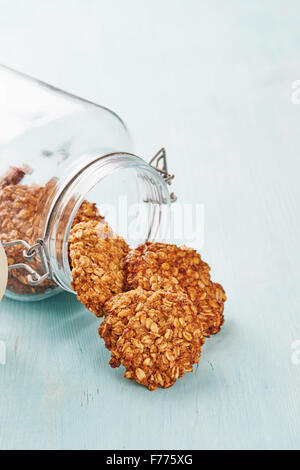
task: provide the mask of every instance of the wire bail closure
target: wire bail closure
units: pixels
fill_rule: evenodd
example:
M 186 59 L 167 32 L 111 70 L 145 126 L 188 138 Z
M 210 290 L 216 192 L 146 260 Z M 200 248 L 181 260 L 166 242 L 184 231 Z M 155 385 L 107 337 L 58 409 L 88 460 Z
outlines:
M 165 148 L 161 148 L 154 156 L 150 161 L 149 164 L 150 166 L 160 173 L 168 185 L 171 185 L 173 180 L 175 177 L 175 175 L 168 172 L 167 157 Z M 171 203 L 176 202 L 177 200 L 177 196 L 176 196 L 174 192 L 170 193 L 170 197 Z
M 29 285 L 35 286 L 40 284 L 48 278 L 51 274 L 50 264 L 49 264 L 45 246 L 43 239 L 38 239 L 35 245 L 31 246 L 23 240 L 18 240 L 7 242 L 1 243 L 4 248 L 21 245 L 25 248 L 23 254 L 24 260 L 30 262 L 38 255 L 41 261 L 42 269 L 43 273 L 41 274 L 35 270 L 29 265 L 25 263 L 21 263 L 13 264 L 8 266 L 8 272 L 17 269 L 22 269 L 26 270 L 29 274 L 27 277 Z

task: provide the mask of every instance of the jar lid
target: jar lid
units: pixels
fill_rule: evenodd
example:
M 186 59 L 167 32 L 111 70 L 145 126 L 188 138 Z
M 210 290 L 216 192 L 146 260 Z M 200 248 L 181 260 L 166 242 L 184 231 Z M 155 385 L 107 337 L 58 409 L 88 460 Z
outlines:
M 0 301 L 1 301 L 6 289 L 8 280 L 8 266 L 7 257 L 4 249 L 1 243 L 0 244 Z

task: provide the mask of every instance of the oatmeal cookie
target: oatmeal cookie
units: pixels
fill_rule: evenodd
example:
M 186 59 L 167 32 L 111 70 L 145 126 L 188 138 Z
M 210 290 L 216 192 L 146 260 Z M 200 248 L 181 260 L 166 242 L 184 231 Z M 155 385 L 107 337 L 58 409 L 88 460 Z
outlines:
M 104 217 L 102 217 L 99 213 L 95 203 L 91 203 L 85 200 L 80 207 L 76 215 L 72 224 L 72 228 L 73 227 L 79 223 L 83 222 L 87 222 L 91 220 L 97 221 L 99 222 L 104 221 Z
M 11 167 L 7 173 L 0 178 L 0 239 L 3 243 L 15 240 L 24 240 L 30 245 L 34 245 L 40 234 L 40 230 L 43 225 L 46 213 L 44 209 L 48 200 L 55 191 L 56 182 L 55 178 L 49 181 L 45 186 L 32 185 L 21 185 L 19 183 L 25 175 L 33 172 L 28 166 L 25 165 L 21 168 Z M 32 294 L 41 293 L 50 288 L 56 287 L 55 283 L 49 278 L 38 286 L 30 286 L 28 282 L 28 272 L 23 269 L 9 271 L 8 288 L 13 292 L 21 294 Z M 92 220 L 103 221 L 103 217 L 100 216 L 95 204 L 84 201 L 81 206 L 73 222 L 73 226 L 80 222 Z M 21 263 L 24 263 L 24 247 L 20 245 L 6 248 L 6 252 L 9 265 Z M 31 262 L 31 267 L 38 272 L 43 270 L 39 258 L 33 258 Z
M 158 291 L 156 290 L 176 291 L 180 288 L 186 292 L 197 308 L 198 314 L 203 324 L 205 337 L 218 332 L 224 322 L 223 310 L 226 297 L 225 293 L 221 285 L 213 283 L 210 278 L 210 266 L 202 260 L 200 255 L 194 250 L 185 246 L 181 247 L 160 243 L 152 243 L 148 242 L 133 250 L 129 251 L 126 262 L 127 270 L 127 284 L 129 289 L 134 289 L 139 286 L 146 290 Z
M 32 245 L 35 243 L 34 230 L 34 223 L 37 205 L 43 191 L 42 187 L 34 185 L 29 186 L 17 184 L 12 184 L 1 188 L 0 193 L 0 239 L 3 243 L 15 240 L 23 240 Z M 29 274 L 24 270 L 10 271 L 8 282 L 8 288 L 17 293 L 35 293 L 56 286 L 51 280 L 44 281 L 38 288 L 29 286 L 27 278 Z M 24 263 L 24 259 L 23 255 L 24 247 L 19 245 L 6 248 L 6 252 L 9 265 L 20 263 Z M 31 267 L 36 270 L 40 270 L 40 265 L 39 260 L 33 259 L 31 263 Z M 18 279 L 14 282 L 14 277 Z
M 72 287 L 77 293 L 78 298 L 87 308 L 98 316 L 103 316 L 103 304 L 114 295 L 123 291 L 125 282 L 125 257 L 128 252 L 128 246 L 124 239 L 115 234 L 108 225 L 101 222 L 91 220 L 87 222 L 82 222 L 73 227 L 70 233 L 69 242 L 69 254 L 72 265 L 72 276 L 73 278 Z
M 187 372 L 192 372 L 194 363 L 198 363 L 204 339 L 201 323 L 195 307 L 186 294 L 181 291 L 174 293 L 164 291 L 150 292 L 140 288 L 113 297 L 105 306 L 106 316 L 99 330 L 100 335 L 105 341 L 106 347 L 112 351 L 111 367 L 117 367 L 121 364 L 126 368 L 125 377 L 146 386 L 150 390 L 170 387 Z

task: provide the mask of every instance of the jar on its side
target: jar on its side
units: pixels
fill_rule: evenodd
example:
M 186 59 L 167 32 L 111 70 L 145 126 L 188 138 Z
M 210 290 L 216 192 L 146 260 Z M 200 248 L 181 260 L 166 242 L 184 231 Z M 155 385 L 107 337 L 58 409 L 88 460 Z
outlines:
M 120 235 L 133 247 L 147 240 L 154 240 L 168 225 L 170 198 L 168 186 L 172 177 L 168 174 L 164 149 L 160 151 L 149 164 L 131 153 L 131 140 L 123 121 L 112 111 L 0 66 L 0 119 L 7 124 L 0 130 L 0 241 L 6 252 L 9 273 L 6 296 L 19 300 L 40 300 L 64 290 L 71 292 L 71 272 L 68 253 L 68 241 L 70 230 L 80 211 L 86 216 L 104 217 L 113 230 Z

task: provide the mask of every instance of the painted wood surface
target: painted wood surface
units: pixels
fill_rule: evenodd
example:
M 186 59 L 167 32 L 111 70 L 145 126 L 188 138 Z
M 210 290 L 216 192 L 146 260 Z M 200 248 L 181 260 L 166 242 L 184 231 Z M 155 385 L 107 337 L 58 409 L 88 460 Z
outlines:
M 0 62 L 116 109 L 128 123 L 135 141 L 135 152 L 149 157 L 163 144 L 168 150 L 170 169 L 176 173 L 176 190 L 181 202 L 205 204 L 205 242 L 200 251 L 212 267 L 213 278 L 225 286 L 228 297 L 225 313 L 226 323 L 221 333 L 207 341 L 199 366 L 170 389 L 151 392 L 122 378 L 123 370 L 111 370 L 108 364 L 109 354 L 99 339 L 97 331 L 99 322 L 70 295 L 64 294 L 40 303 L 18 303 L 5 299 L 0 305 L 0 346 L 6 348 L 6 364 L 0 364 L 0 449 L 53 449 L 197 449 L 300 448 L 300 355 L 299 286 L 300 264 L 299 176 L 300 166 L 300 108 L 292 88 L 293 82 L 300 79 L 300 6 L 298 1 L 205 1 L 121 1 L 107 2 L 100 0 L 29 1 L 0 0 Z

